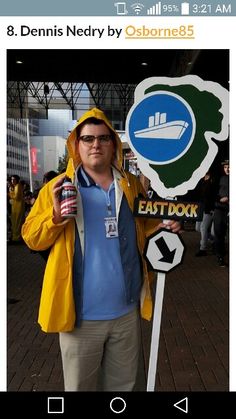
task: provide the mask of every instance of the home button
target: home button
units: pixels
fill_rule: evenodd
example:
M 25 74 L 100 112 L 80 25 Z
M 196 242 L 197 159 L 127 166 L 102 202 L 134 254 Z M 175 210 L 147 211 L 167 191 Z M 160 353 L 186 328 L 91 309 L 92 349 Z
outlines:
M 112 399 L 110 403 L 110 408 L 114 413 L 119 414 L 125 411 L 126 407 L 126 403 L 124 399 L 120 397 L 116 397 Z

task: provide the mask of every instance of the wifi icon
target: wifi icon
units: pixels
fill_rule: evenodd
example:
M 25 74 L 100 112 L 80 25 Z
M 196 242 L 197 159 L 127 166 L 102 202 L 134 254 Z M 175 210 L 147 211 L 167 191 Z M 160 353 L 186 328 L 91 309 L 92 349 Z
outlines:
M 141 12 L 144 7 L 144 5 L 140 3 L 135 3 L 130 6 L 134 11 L 137 15 Z

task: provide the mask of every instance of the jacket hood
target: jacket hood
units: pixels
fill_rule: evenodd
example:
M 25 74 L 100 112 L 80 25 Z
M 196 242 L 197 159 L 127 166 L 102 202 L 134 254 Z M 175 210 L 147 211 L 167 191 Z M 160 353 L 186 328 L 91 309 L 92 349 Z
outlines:
M 110 130 L 114 133 L 115 139 L 116 144 L 115 145 L 116 149 L 114 161 L 112 163 L 113 167 L 114 165 L 120 172 L 122 165 L 122 144 L 120 138 L 118 134 L 114 129 L 104 113 L 99 108 L 93 108 L 82 115 L 82 116 L 77 122 L 70 134 L 67 140 L 67 147 L 69 155 L 69 160 L 68 164 L 67 171 L 70 171 L 72 164 L 75 170 L 77 166 L 81 164 L 81 158 L 76 145 L 77 136 L 76 129 L 78 127 L 88 119 L 91 118 L 95 118 L 104 122 Z

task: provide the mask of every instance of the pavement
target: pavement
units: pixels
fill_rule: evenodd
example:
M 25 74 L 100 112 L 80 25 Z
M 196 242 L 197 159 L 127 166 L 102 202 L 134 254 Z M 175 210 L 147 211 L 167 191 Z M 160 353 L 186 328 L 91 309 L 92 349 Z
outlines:
M 186 251 L 183 263 L 172 271 L 166 274 L 159 347 L 155 390 L 161 392 L 205 392 L 219 391 L 225 392 L 229 390 L 229 270 L 227 266 L 223 268 L 218 266 L 215 255 L 210 252 L 207 256 L 199 257 L 194 256 L 199 246 L 200 235 L 190 227 L 181 235 L 186 246 Z M 63 381 L 61 361 L 57 334 L 46 334 L 41 331 L 37 321 L 38 309 L 45 262 L 39 254 L 31 253 L 25 244 L 7 245 L 8 286 L 7 349 L 8 364 L 7 369 L 7 383 L 8 391 L 17 392 L 63 391 Z M 152 328 L 152 322 L 142 321 L 142 349 L 137 380 L 136 391 L 145 391 L 146 387 Z

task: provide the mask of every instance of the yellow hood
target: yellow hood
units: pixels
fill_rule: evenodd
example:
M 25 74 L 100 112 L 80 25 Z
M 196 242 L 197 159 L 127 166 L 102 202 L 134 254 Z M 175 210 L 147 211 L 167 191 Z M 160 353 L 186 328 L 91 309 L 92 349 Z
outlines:
M 111 131 L 115 134 L 116 146 L 116 155 L 114 160 L 112 163 L 120 172 L 122 165 L 122 146 L 120 138 L 118 134 L 114 129 L 104 113 L 99 108 L 93 108 L 85 113 L 77 122 L 75 126 L 71 132 L 67 140 L 67 145 L 69 156 L 69 160 L 67 169 L 67 173 L 71 171 L 71 165 L 75 170 L 77 166 L 81 163 L 81 159 L 79 154 L 75 147 L 75 143 L 77 139 L 76 128 L 80 126 L 83 122 L 90 118 L 95 118 L 104 122 Z

